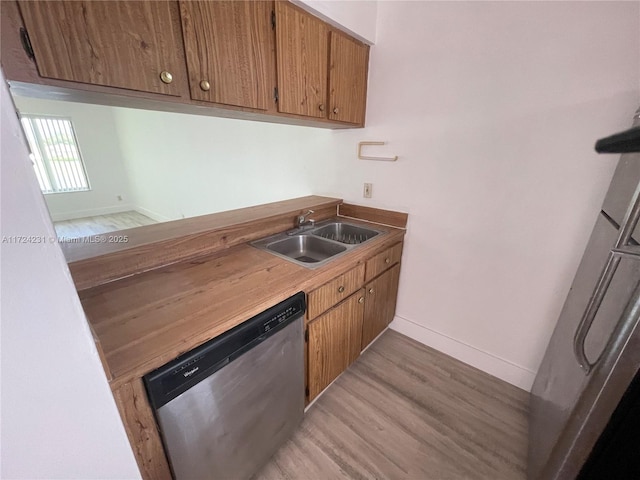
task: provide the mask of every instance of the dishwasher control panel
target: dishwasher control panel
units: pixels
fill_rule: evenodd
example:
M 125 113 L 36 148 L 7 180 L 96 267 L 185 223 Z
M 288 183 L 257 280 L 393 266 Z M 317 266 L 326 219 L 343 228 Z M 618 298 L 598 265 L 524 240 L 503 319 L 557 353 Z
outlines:
M 290 306 L 285 310 L 277 313 L 276 315 L 264 322 L 263 327 L 263 333 L 269 331 L 273 328 L 276 327 L 288 319 L 299 314 L 299 313 L 304 311 L 304 305 L 297 303 Z

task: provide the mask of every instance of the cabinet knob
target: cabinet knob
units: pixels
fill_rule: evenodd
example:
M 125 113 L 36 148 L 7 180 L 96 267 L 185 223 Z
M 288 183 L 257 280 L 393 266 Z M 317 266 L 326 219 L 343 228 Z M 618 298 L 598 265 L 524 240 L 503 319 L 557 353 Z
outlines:
M 368 289 L 369 294 L 373 294 L 374 293 L 374 289 L 373 288 L 369 288 L 369 291 Z
M 210 89 L 210 83 L 206 80 L 202 80 L 199 85 L 200 85 L 200 88 L 204 91 L 209 91 Z
M 386 264 L 389 264 L 390 263 L 390 259 L 388 258 L 386 258 L 385 261 Z
M 324 112 L 325 110 L 325 105 L 323 104 L 319 104 L 319 106 L 318 107 L 321 112 Z
M 162 82 L 166 84 L 170 84 L 173 80 L 172 74 L 170 72 L 166 71 L 162 71 L 160 74 L 160 78 Z
M 333 114 L 338 114 L 339 112 L 338 106 L 337 108 L 336 106 L 333 110 Z
M 338 288 L 338 292 L 341 293 L 343 293 L 345 289 L 344 286 L 339 286 Z
M 364 304 L 364 297 L 360 297 L 358 300 L 358 303 L 362 304 L 363 302 Z

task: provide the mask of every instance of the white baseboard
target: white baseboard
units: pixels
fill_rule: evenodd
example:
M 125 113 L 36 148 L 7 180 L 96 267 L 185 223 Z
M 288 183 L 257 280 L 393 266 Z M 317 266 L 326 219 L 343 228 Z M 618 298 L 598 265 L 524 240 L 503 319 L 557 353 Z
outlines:
M 438 332 L 405 318 L 396 315 L 390 326 L 390 328 L 411 338 L 498 378 L 529 392 L 535 378 L 535 372 L 455 339 Z
M 134 208 L 129 204 L 119 204 L 114 206 L 105 207 L 57 213 L 51 213 L 52 221 L 56 222 L 81 218 L 119 213 L 130 211 Z
M 132 208 L 134 210 L 141 214 L 146 216 L 158 222 L 165 222 L 170 221 L 175 219 L 170 218 L 149 210 L 143 207 L 136 206 Z

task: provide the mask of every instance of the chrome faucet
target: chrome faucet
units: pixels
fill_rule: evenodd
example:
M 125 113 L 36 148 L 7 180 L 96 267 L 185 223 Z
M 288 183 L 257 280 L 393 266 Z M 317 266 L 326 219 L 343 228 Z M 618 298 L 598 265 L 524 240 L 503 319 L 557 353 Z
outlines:
M 313 228 L 315 224 L 315 220 L 307 218 L 307 217 L 315 212 L 313 210 L 309 210 L 305 213 L 295 217 L 294 224 L 295 228 L 287 232 L 288 235 L 294 235 L 308 229 Z
M 301 215 L 297 216 L 295 225 L 297 228 L 312 227 L 315 225 L 315 220 L 311 219 L 307 219 L 308 216 L 314 213 L 314 211 L 312 210 L 308 210 L 307 212 Z

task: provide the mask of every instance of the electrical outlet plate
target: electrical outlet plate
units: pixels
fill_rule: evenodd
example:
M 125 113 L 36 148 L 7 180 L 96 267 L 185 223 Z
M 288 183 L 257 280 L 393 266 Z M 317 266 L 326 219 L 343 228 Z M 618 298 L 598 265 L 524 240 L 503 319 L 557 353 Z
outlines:
M 363 196 L 365 198 L 371 198 L 372 196 L 372 183 L 364 183 Z

